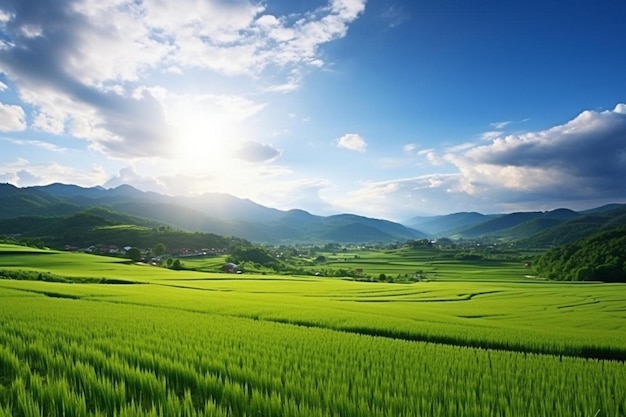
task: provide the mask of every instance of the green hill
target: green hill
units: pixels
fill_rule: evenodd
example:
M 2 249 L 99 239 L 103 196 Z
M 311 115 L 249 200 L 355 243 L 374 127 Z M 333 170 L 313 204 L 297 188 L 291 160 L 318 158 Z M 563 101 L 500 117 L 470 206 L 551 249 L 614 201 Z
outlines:
M 622 205 L 608 211 L 591 211 L 590 214 L 584 214 L 563 222 L 553 227 L 546 229 L 520 241 L 521 245 L 536 247 L 548 247 L 560 245 L 586 238 L 601 231 L 608 230 L 626 225 L 626 206 Z
M 551 279 L 577 281 L 595 280 L 613 282 L 626 282 L 626 226 L 594 234 L 588 238 L 554 248 L 542 255 L 537 261 L 534 268 L 540 275 Z
M 47 246 L 58 249 L 68 246 L 83 248 L 95 245 L 107 245 L 120 247 L 127 246 L 135 246 L 141 248 L 151 248 L 162 242 L 167 248 L 188 248 L 192 249 L 213 248 L 227 248 L 234 244 L 248 244 L 244 239 L 226 237 L 211 233 L 189 232 L 175 229 L 167 225 L 151 220 L 128 215 L 104 208 L 91 208 L 84 211 L 68 216 L 43 217 L 39 216 L 23 216 L 10 219 L 0 219 L 0 234 L 16 236 L 25 239 L 40 239 Z

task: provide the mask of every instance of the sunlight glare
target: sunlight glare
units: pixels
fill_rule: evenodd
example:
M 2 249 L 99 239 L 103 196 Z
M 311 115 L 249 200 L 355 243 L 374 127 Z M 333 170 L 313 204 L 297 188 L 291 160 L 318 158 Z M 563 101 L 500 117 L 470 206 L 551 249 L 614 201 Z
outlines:
M 179 170 L 186 172 L 202 172 L 228 169 L 229 163 L 233 156 L 233 152 L 241 141 L 242 133 L 240 127 L 230 118 L 226 115 L 201 106 L 195 106 L 193 104 L 180 106 L 172 116 L 171 120 L 174 130 L 172 157 Z

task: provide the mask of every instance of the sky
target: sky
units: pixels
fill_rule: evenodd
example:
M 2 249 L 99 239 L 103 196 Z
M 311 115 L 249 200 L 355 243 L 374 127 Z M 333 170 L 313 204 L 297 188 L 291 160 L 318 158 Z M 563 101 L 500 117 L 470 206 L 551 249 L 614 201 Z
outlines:
M 112 188 L 124 184 L 173 196 L 225 193 L 283 210 L 298 208 L 320 215 L 351 213 L 398 221 L 420 216 L 470 211 L 496 213 L 567 208 L 582 210 L 610 203 L 626 203 L 626 32 L 624 28 L 625 1 L 395 0 L 0 0 L 0 181 L 21 187 L 61 183 Z

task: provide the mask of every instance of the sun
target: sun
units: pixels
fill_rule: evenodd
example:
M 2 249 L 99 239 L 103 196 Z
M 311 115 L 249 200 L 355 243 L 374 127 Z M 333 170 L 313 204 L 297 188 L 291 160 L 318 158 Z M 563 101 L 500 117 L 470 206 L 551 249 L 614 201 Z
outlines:
M 240 126 L 224 114 L 202 106 L 183 106 L 173 115 L 171 122 L 173 133 L 171 152 L 171 158 L 182 172 L 202 172 L 228 169 L 234 157 L 234 153 L 241 142 L 242 134 Z

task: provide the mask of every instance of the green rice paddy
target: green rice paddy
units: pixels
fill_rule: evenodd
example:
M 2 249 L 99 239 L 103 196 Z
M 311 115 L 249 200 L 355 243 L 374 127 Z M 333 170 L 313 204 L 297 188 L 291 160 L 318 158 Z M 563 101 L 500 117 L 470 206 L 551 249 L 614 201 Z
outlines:
M 364 252 L 336 255 L 326 267 L 361 268 L 371 274 L 404 274 L 422 270 L 434 279 L 412 283 L 357 282 L 351 279 L 251 274 L 239 275 L 171 270 L 143 265 L 132 265 L 119 259 L 0 245 L 0 270 L 48 273 L 71 278 L 102 278 L 104 283 L 50 282 L 0 279 L 0 416 L 70 415 L 351 416 L 626 416 L 626 284 L 548 282 L 529 277 L 527 269 L 515 262 L 465 262 L 453 259 L 435 259 L 426 252 Z

